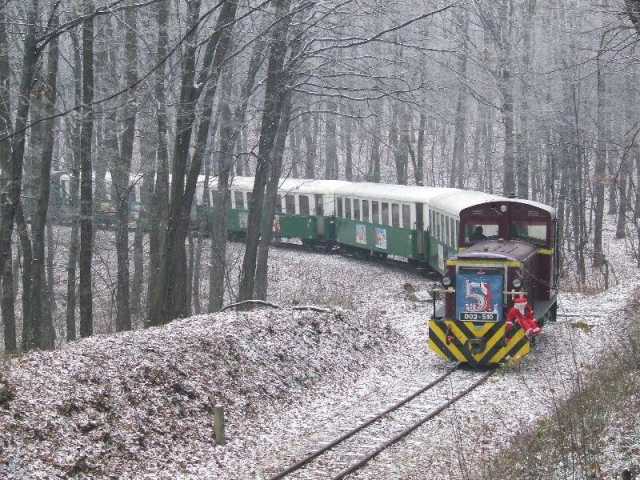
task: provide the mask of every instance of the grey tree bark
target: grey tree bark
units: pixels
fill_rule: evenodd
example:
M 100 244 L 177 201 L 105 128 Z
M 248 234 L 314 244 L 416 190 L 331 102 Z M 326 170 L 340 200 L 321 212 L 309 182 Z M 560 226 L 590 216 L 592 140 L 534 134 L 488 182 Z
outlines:
M 262 118 L 259 142 L 259 152 L 251 203 L 249 210 L 246 246 L 243 262 L 239 290 L 239 301 L 252 299 L 254 293 L 258 242 L 260 233 L 262 211 L 264 207 L 265 187 L 268 179 L 271 160 L 281 115 L 283 99 L 282 71 L 287 49 L 287 36 L 291 20 L 288 13 L 291 0 L 275 0 L 275 18 L 283 19 L 278 26 L 272 30 L 264 100 L 264 112 Z
M 59 52 L 57 35 L 48 44 L 46 92 L 44 96 L 44 116 L 51 118 L 45 123 L 40 169 L 37 176 L 37 188 L 38 192 L 36 204 L 31 226 L 33 253 L 31 268 L 32 280 L 32 294 L 31 299 L 32 317 L 35 329 L 37 347 L 44 349 L 52 349 L 55 345 L 55 331 L 49 306 L 49 288 L 47 288 L 45 254 L 45 239 L 50 190 L 50 178 L 54 144 L 55 121 L 52 117 L 55 113 L 57 93 L 58 59 Z M 55 29 L 58 24 L 58 16 L 54 13 L 50 22 L 51 28 Z
M 136 97 L 136 89 L 129 89 L 126 96 L 127 104 L 125 110 L 125 129 L 122 135 L 122 147 L 117 164 L 112 170 L 112 175 L 117 196 L 114 200 L 116 201 L 118 222 L 116 232 L 117 270 L 117 281 L 116 302 L 117 306 L 116 319 L 116 331 L 130 330 L 132 326 L 130 306 L 130 282 L 129 247 L 129 197 L 130 189 L 134 187 L 129 180 L 133 151 L 137 112 Z M 137 9 L 131 8 L 126 10 L 125 19 L 126 28 L 125 39 L 126 75 L 126 85 L 133 85 L 137 80 L 137 65 L 138 61 L 137 46 Z
M 456 15 L 456 20 L 459 30 L 459 61 L 457 74 L 459 77 L 454 130 L 454 142 L 449 186 L 454 187 L 463 188 L 466 171 L 464 163 L 466 156 L 465 150 L 467 131 L 466 127 L 467 119 L 467 100 L 468 94 L 466 85 L 467 77 L 468 47 L 469 15 L 467 9 L 461 9 L 460 15 Z
M 3 322 L 4 343 L 5 351 L 11 353 L 17 351 L 17 344 L 16 323 L 14 306 L 15 300 L 12 266 L 12 259 L 13 255 L 11 241 L 8 242 L 4 268 L 1 272 L 2 292 L 1 310 Z M 0 137 L 6 137 L 12 132 L 11 109 L 10 74 L 7 34 L 6 9 L 2 8 L 0 12 Z M 0 188 L 2 192 L 6 192 L 10 185 L 10 167 L 11 147 L 9 139 L 0 141 Z
M 82 22 L 82 62 L 83 66 L 82 85 L 82 123 L 80 137 L 81 198 L 80 203 L 80 242 L 79 265 L 80 276 L 79 293 L 80 315 L 80 337 L 87 337 L 93 335 L 93 304 L 91 267 L 93 252 L 93 224 L 92 213 L 93 209 L 92 170 L 93 101 L 94 87 L 93 45 L 94 27 L 94 18 L 90 15 L 93 10 L 93 0 L 86 0 L 85 5 L 85 13 L 90 16 Z
M 602 66 L 602 48 L 604 35 L 601 40 L 600 48 L 596 60 L 597 101 L 596 122 L 597 137 L 596 152 L 596 160 L 593 177 L 595 202 L 594 219 L 594 229 L 593 262 L 594 267 L 599 267 L 603 264 L 604 260 L 602 240 L 604 211 L 606 172 L 606 155 L 607 149 L 605 123 L 606 82 Z
M 76 113 L 67 125 L 67 136 L 70 140 L 71 145 L 72 161 L 69 190 L 70 200 L 69 209 L 71 213 L 71 229 L 67 267 L 66 328 L 66 336 L 68 342 L 77 339 L 76 314 L 77 298 L 76 287 L 80 237 L 79 239 L 79 199 L 81 150 L 80 139 L 76 132 L 81 131 L 82 119 L 80 114 Z M 82 101 L 82 63 L 80 42 L 76 31 L 71 31 L 71 38 L 73 45 L 74 71 L 74 100 L 76 105 L 80 105 Z
M 158 33 L 157 42 L 156 61 L 161 63 L 155 78 L 154 90 L 157 106 L 157 136 L 156 169 L 155 181 L 153 191 L 153 200 L 149 210 L 150 229 L 149 240 L 150 259 L 149 264 L 149 277 L 147 297 L 147 305 L 148 309 L 147 324 L 151 324 L 151 308 L 153 304 L 153 295 L 158 290 L 161 271 L 161 257 L 168 219 L 169 179 L 169 168 L 167 138 L 167 113 L 165 89 L 165 80 L 166 68 L 162 59 L 167 55 L 168 33 L 169 0 L 160 0 L 158 7 L 157 23 Z
M 187 310 L 187 272 L 185 242 L 189 224 L 189 219 L 198 176 L 201 170 L 202 155 L 197 153 L 208 133 L 213 101 L 221 68 L 231 40 L 231 26 L 239 4 L 234 0 L 225 1 L 221 8 L 214 32 L 208 40 L 201 69 L 196 77 L 196 52 L 198 48 L 197 36 L 195 33 L 199 15 L 200 2 L 195 0 L 189 4 L 188 24 L 192 31 L 185 49 L 180 99 L 176 121 L 176 135 L 167 234 L 163 251 L 165 260 L 162 265 L 159 283 L 153 296 L 153 303 L 150 310 L 150 322 L 155 323 L 165 323 L 175 318 L 184 316 Z M 198 130 L 195 152 L 188 166 L 190 144 L 196 116 L 196 105 L 205 85 L 206 90 L 202 120 Z

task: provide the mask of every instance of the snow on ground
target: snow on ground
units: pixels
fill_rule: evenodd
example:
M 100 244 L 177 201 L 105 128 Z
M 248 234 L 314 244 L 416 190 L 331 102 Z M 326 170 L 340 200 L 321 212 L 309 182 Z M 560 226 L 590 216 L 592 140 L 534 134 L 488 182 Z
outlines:
M 304 455 L 441 374 L 448 366 L 427 350 L 426 322 L 432 306 L 414 301 L 428 292 L 431 282 L 419 276 L 370 263 L 335 256 L 274 249 L 270 271 L 271 301 L 284 305 L 312 303 L 335 307 L 334 313 L 294 312 L 288 309 L 198 316 L 175 322 L 166 327 L 93 338 L 68 345 L 59 351 L 34 353 L 10 361 L 3 374 L 16 397 L 0 404 L 0 479 L 49 478 L 56 476 L 119 478 L 264 479 L 286 467 Z M 452 479 L 479 472 L 488 455 L 509 444 L 510 438 L 527 428 L 541 416 L 553 413 L 556 404 L 571 393 L 574 378 L 597 362 L 598 355 L 630 319 L 617 314 L 640 283 L 640 273 L 625 251 L 624 240 L 609 240 L 609 257 L 621 284 L 599 295 L 562 294 L 560 311 L 574 316 L 547 327 L 532 354 L 518 365 L 500 370 L 487 383 L 385 453 L 351 478 L 364 479 Z M 228 445 L 214 446 L 211 408 L 215 404 L 226 408 Z M 622 461 L 612 457 L 612 471 L 618 471 Z M 466 370 L 461 376 L 472 379 L 478 373 Z M 454 394 L 458 384 L 452 379 L 450 387 Z M 311 478 L 302 473 L 292 478 Z

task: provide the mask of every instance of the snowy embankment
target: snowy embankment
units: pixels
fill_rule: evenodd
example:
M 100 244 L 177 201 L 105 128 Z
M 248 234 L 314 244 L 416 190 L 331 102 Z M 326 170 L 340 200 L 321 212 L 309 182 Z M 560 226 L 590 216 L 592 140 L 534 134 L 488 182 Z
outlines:
M 425 323 L 432 306 L 415 300 L 426 297 L 431 283 L 422 277 L 364 262 L 332 256 L 274 249 L 271 270 L 272 301 L 282 304 L 314 303 L 338 307 L 333 314 L 284 310 L 263 310 L 247 314 L 229 312 L 177 321 L 166 327 L 78 341 L 56 352 L 34 353 L 11 361 L 5 369 L 6 383 L 14 390 L 15 398 L 0 404 L 0 479 L 47 478 L 58 475 L 121 478 L 265 479 L 294 461 L 439 375 L 447 366 L 427 349 Z M 570 394 L 574 378 L 597 362 L 598 356 L 625 327 L 628 317 L 616 315 L 640 283 L 636 264 L 626 255 L 623 241 L 611 240 L 609 258 L 621 284 L 596 296 L 566 294 L 561 297 L 561 313 L 574 315 L 546 328 L 533 353 L 520 364 L 501 370 L 489 382 L 379 457 L 353 478 L 366 479 L 460 478 L 478 473 L 488 456 L 508 444 L 509 440 L 541 417 L 552 413 L 557 403 Z M 228 445 L 214 446 L 211 406 L 223 405 L 227 421 Z M 338 472 L 344 465 L 327 465 L 327 475 Z M 303 473 L 291 478 L 308 478 Z

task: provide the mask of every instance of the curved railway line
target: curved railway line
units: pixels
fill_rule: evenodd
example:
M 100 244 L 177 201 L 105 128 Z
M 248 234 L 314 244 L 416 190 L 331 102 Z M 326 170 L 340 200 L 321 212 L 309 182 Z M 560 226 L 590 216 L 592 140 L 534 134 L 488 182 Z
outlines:
M 455 393 L 450 391 L 451 383 L 444 380 L 450 379 L 454 373 L 460 369 L 461 364 L 457 364 L 425 386 L 398 401 L 382 412 L 344 433 L 338 438 L 317 449 L 281 472 L 271 476 L 269 480 L 279 480 L 297 473 L 300 474 L 295 478 L 323 478 L 339 480 L 363 468 L 368 462 L 427 422 L 433 419 L 449 407 L 484 383 L 496 370 L 490 370 L 469 380 L 463 380 L 461 388 Z M 409 415 L 412 420 L 405 420 Z M 380 438 L 386 438 L 382 443 Z M 436 407 L 433 402 L 438 402 Z

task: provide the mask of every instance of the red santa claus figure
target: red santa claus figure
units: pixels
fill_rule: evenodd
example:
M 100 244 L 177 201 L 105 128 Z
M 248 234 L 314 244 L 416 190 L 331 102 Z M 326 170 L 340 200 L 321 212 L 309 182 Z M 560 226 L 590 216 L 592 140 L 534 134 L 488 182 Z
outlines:
M 540 326 L 535 318 L 533 308 L 528 302 L 528 298 L 524 295 L 520 295 L 514 299 L 513 307 L 509 311 L 507 317 L 507 330 L 511 329 L 514 323 L 516 323 L 522 327 L 528 337 L 532 337 L 539 334 L 541 330 Z

